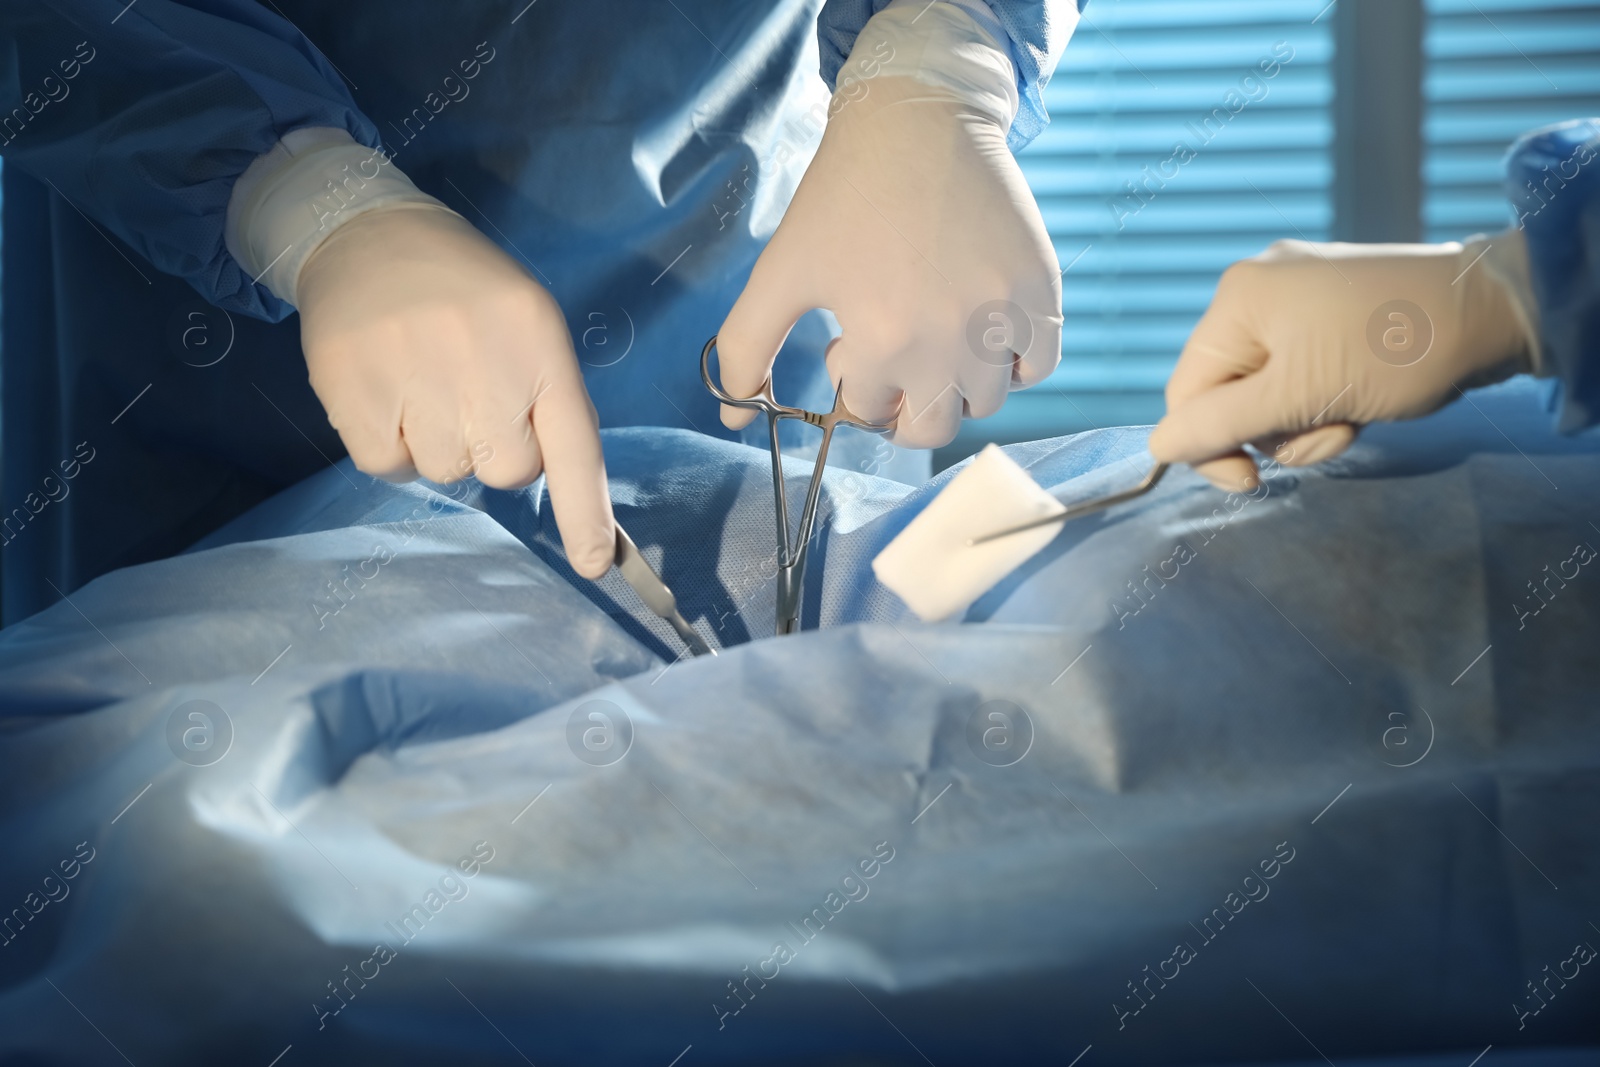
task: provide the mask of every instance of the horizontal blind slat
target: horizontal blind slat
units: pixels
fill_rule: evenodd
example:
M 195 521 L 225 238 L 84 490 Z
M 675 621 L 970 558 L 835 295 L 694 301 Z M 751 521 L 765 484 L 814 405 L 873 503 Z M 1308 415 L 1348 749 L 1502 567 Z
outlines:
M 1332 32 L 1328 0 L 1094 0 L 1043 96 L 1053 123 L 1019 158 L 1063 265 L 1063 365 L 1047 382 L 1009 400 L 1006 410 L 980 427 L 998 438 L 1085 428 L 1101 410 L 1108 424 L 1159 413 L 1161 391 L 1179 351 L 1213 296 L 1219 275 L 1228 265 L 1287 235 L 1325 241 L 1332 223 Z
M 1492 232 L 1513 223 L 1503 184 L 1503 157 L 1510 144 L 1524 132 L 1561 120 L 1600 115 L 1600 4 L 1592 0 L 1425 0 L 1424 230 L 1426 240 L 1455 240 L 1476 232 Z

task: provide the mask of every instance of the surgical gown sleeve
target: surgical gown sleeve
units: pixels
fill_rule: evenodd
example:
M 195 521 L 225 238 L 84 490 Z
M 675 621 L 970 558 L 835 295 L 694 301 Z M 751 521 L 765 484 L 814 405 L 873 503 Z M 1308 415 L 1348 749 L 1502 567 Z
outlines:
M 1526 134 L 1513 145 L 1507 158 L 1507 186 L 1520 225 L 1525 231 L 1533 293 L 1538 306 L 1545 371 L 1561 382 L 1560 430 L 1572 433 L 1600 424 L 1600 118 L 1561 123 Z
M 1017 85 L 1021 106 L 1009 132 L 1008 143 L 1014 152 L 1032 141 L 1049 124 L 1042 94 L 1076 26 L 1081 11 L 1089 0 L 984 0 L 1009 38 L 1010 52 L 1017 71 Z M 875 14 L 890 4 L 890 0 L 828 0 L 819 17 L 818 34 L 822 63 L 822 75 L 830 91 L 864 24 Z
M 292 24 L 254 0 L 20 0 L 0 4 L 0 152 L 10 164 L 49 184 L 76 208 L 163 271 L 184 278 L 207 299 L 224 308 L 277 322 L 293 310 L 246 275 L 224 247 L 225 210 L 235 179 L 286 133 L 302 127 L 339 127 L 370 148 L 378 145 L 377 128 L 358 110 L 332 66 Z

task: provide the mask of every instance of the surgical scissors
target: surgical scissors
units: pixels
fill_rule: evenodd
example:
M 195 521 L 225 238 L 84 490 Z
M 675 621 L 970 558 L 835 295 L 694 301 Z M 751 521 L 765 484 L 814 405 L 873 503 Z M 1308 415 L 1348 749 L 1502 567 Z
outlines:
M 842 424 L 876 434 L 889 433 L 893 425 L 871 423 L 854 416 L 841 400 L 842 382 L 836 391 L 832 410 L 823 414 L 783 405 L 774 398 L 770 374 L 754 397 L 732 397 L 711 376 L 709 362 L 718 337 L 713 335 L 702 350 L 700 375 L 706 387 L 717 400 L 726 405 L 759 411 L 767 415 L 774 485 L 777 538 L 776 634 L 790 634 L 799 628 L 806 558 L 815 521 L 823 474 L 834 431 Z M 778 423 L 785 419 L 802 421 L 823 431 L 800 519 L 796 540 L 791 541 Z

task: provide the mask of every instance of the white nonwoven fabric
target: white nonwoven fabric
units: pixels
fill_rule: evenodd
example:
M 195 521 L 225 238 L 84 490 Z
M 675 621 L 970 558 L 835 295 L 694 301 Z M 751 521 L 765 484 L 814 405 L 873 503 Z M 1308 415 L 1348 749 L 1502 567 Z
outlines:
M 997 446 L 990 443 L 871 563 L 875 576 L 925 621 L 941 621 L 958 615 L 1001 580 L 1047 545 L 1061 529 L 1055 523 L 976 545 L 967 541 L 1067 509 L 1038 485 L 1026 471 Z

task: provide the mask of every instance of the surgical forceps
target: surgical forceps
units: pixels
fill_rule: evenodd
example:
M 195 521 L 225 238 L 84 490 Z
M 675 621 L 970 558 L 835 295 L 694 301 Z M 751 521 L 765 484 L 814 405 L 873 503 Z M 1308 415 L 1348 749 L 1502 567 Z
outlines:
M 1054 523 L 1063 523 L 1087 514 L 1093 513 L 1141 496 L 1153 490 L 1162 479 L 1168 468 L 1166 463 L 1156 463 L 1137 485 L 1130 489 L 1070 505 L 1064 511 L 971 539 L 966 542 L 968 547 L 974 546 Z
M 760 411 L 767 415 L 774 485 L 777 540 L 776 634 L 790 634 L 799 628 L 805 565 L 815 520 L 823 474 L 834 430 L 843 424 L 876 434 L 888 433 L 893 427 L 866 422 L 850 412 L 841 399 L 842 381 L 836 392 L 832 410 L 822 414 L 780 404 L 774 398 L 770 374 L 756 395 L 746 398 L 730 396 L 710 375 L 709 360 L 718 338 L 714 334 L 703 348 L 700 366 L 703 383 L 716 399 L 726 405 Z M 800 518 L 796 541 L 791 541 L 778 424 L 784 418 L 802 421 L 821 429 L 823 433 Z

